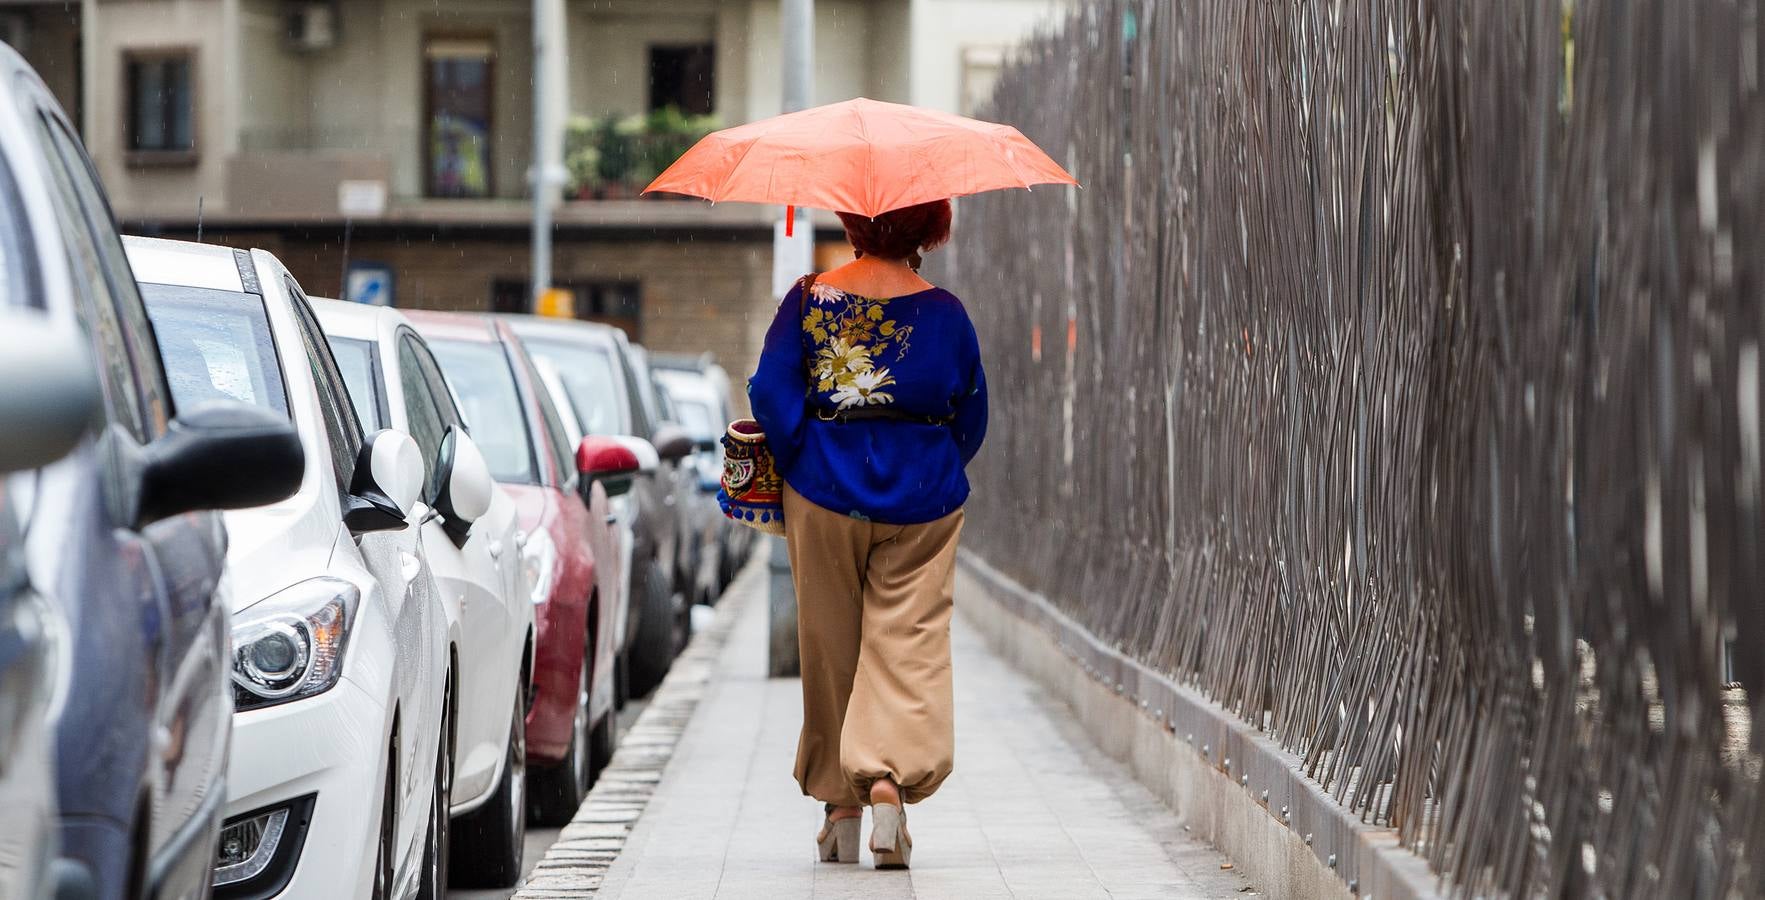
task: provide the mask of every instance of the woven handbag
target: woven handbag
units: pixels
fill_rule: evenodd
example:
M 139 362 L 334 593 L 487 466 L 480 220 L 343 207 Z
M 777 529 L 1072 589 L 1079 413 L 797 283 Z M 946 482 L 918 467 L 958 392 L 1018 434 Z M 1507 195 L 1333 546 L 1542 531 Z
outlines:
M 722 440 L 725 449 L 722 481 L 717 500 L 725 516 L 740 524 L 771 534 L 784 535 L 785 529 L 782 502 L 783 481 L 777 472 L 773 456 L 757 421 L 752 419 L 741 419 L 731 424 Z

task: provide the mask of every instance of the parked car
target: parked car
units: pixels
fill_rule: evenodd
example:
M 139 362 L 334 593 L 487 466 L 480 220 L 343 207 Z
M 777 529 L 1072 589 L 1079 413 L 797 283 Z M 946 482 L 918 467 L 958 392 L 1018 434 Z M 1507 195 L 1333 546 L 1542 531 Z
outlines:
M 529 810 L 535 822 L 559 826 L 572 817 L 617 744 L 614 677 L 618 585 L 622 579 L 607 499 L 638 465 L 632 454 L 610 441 L 570 442 L 532 362 L 506 325 L 490 317 L 411 312 L 410 319 L 427 340 L 460 403 L 467 428 L 480 437 L 492 473 L 514 498 L 525 539 L 523 546 L 536 622 L 534 697 L 528 720 Z
M 486 804 L 518 804 L 522 764 L 510 765 L 511 716 L 524 707 L 531 685 L 521 677 L 530 670 L 535 636 L 535 614 L 523 569 L 515 503 L 506 491 L 496 485 L 429 347 L 402 314 L 392 308 L 314 299 L 314 304 L 360 419 L 371 429 L 393 428 L 413 436 L 426 459 L 442 461 L 430 471 L 425 503 L 438 515 L 422 515 L 422 541 L 448 613 L 448 656 L 464 690 L 450 691 L 452 732 L 444 748 L 452 778 L 439 791 L 451 801 L 437 807 L 441 847 L 449 848 L 449 816 L 460 820 L 459 839 L 450 845 L 468 882 L 503 882 L 507 876 L 487 877 L 476 871 L 483 860 L 507 857 L 511 832 L 501 824 L 507 813 Z M 437 481 L 450 459 L 454 485 L 444 486 Z M 467 483 L 489 489 L 468 497 L 459 489 Z M 442 508 L 441 499 L 450 499 L 455 508 Z
M 25 559 L 24 535 L 5 474 L 25 470 L 27 479 L 70 451 L 91 431 L 92 422 L 103 414 L 102 397 L 94 362 L 80 333 L 70 322 L 54 327 L 43 310 L 26 308 L 36 285 L 27 282 L 23 266 L 0 272 L 0 383 L 12 386 L 0 394 L 0 432 L 9 436 L 0 443 L 0 759 L 0 856 L 0 897 L 47 900 L 56 886 L 52 868 L 58 845 L 53 749 L 55 673 L 66 661 L 66 625 L 56 610 L 32 584 Z M 23 258 L 24 234 L 20 217 L 0 209 L 0 258 Z M 0 195 L 15 197 L 5 165 L 0 160 Z
M 683 409 L 664 385 L 660 370 L 651 368 L 650 383 L 661 420 L 677 424 L 692 440 L 692 452 L 675 465 L 675 498 L 681 536 L 678 576 L 689 601 L 707 605 L 714 603 L 720 593 L 721 545 L 718 539 L 724 519 L 715 498 L 717 482 L 707 480 L 702 458 L 714 452 L 718 445 L 708 425 L 709 414 L 705 413 L 699 422 L 689 425 L 686 418 L 702 411 L 694 404 Z
M 219 819 L 229 733 L 223 530 L 213 510 L 271 502 L 294 490 L 300 473 L 300 449 L 286 421 L 236 402 L 199 407 L 172 402 L 147 318 L 103 192 L 72 127 L 35 75 L 10 49 L 0 50 L 0 245 L 0 306 L 27 317 L 6 322 L 9 365 L 27 365 L 33 372 L 0 388 L 0 408 L 66 402 L 66 408 L 38 408 L 39 427 L 5 432 L 6 455 L 48 457 L 30 448 L 63 427 L 96 425 L 91 434 L 57 461 L 11 476 L 5 489 L 15 533 L 9 565 L 11 598 L 54 613 L 8 624 L 23 631 L 64 621 L 52 703 L 59 859 L 53 868 L 57 897 L 201 896 Z M 76 393 L 52 386 L 75 361 L 96 371 L 102 400 L 93 419 L 64 418 L 85 412 Z M 32 773 L 35 740 L 27 728 L 22 744 L 0 747 L 0 767 Z M 27 825 L 40 794 L 28 790 L 17 808 Z M 224 473 L 211 471 L 215 459 L 238 457 Z M 0 818 L 15 816 L 9 799 Z
M 699 527 L 700 517 L 695 506 L 700 494 L 696 469 L 691 460 L 692 455 L 707 444 L 694 440 L 688 435 L 687 450 L 659 472 L 671 489 L 677 539 L 674 562 L 676 587 L 688 603 L 709 600 L 705 595 L 706 583 L 700 561 L 704 554 L 703 533 Z M 633 342 L 627 348 L 638 398 L 650 421 L 685 434 L 670 398 L 661 388 L 650 365 L 647 348 Z M 682 644 L 690 632 L 689 627 L 681 635 Z
M 578 438 L 594 435 L 618 437 L 640 458 L 640 474 L 627 502 L 616 512 L 631 535 L 631 561 L 626 589 L 628 603 L 622 630 L 627 694 L 640 697 L 659 684 L 684 643 L 690 626 L 690 607 L 686 593 L 687 580 L 679 577 L 681 519 L 677 511 L 677 466 L 693 450 L 693 443 L 682 428 L 658 421 L 645 405 L 624 332 L 610 326 L 573 320 L 512 316 L 506 319 L 534 359 L 553 368 L 563 395 L 551 398 L 561 407 L 572 410 Z
M 234 708 L 225 824 L 212 860 L 216 897 L 369 897 L 440 896 L 439 845 L 432 814 L 444 777 L 450 686 L 459 684 L 445 654 L 446 618 L 418 533 L 427 463 L 416 441 L 393 428 L 365 434 L 316 317 L 298 284 L 271 253 L 134 237 L 125 242 L 150 313 L 176 405 L 193 408 L 218 397 L 239 400 L 294 426 L 306 458 L 298 492 L 275 504 L 226 514 Z M 209 459 L 210 478 L 243 465 L 243 457 Z M 461 486 L 445 473 L 438 482 L 462 495 L 489 489 L 487 485 Z M 521 715 L 509 726 L 520 749 Z
M 696 599 L 706 603 L 713 602 L 738 568 L 747 545 L 738 543 L 737 531 L 753 533 L 752 529 L 737 527 L 724 516 L 716 499 L 723 467 L 721 437 L 732 417 L 726 387 L 720 390 L 718 382 L 705 371 L 663 366 L 658 362 L 652 373 L 674 412 L 674 417 L 695 441 L 695 453 L 682 464 L 691 471 L 695 491 L 691 509 L 692 526 L 698 534 L 701 547 L 696 581 L 700 587 Z

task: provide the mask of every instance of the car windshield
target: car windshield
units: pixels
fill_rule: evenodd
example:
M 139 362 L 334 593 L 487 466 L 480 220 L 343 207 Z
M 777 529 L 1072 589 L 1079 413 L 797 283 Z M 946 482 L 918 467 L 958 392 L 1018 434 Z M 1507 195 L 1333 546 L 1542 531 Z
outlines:
M 613 359 L 605 349 L 568 342 L 524 338 L 523 342 L 531 355 L 549 362 L 555 369 L 564 386 L 577 422 L 586 434 L 601 435 L 623 435 L 632 433 L 624 415 L 628 406 L 620 399 Z
M 485 458 L 494 478 L 500 482 L 538 484 L 532 445 L 511 366 L 501 344 L 434 340 L 428 343 L 462 407 L 461 411 L 469 431 Z
M 173 285 L 144 283 L 141 288 L 176 407 L 184 411 L 210 401 L 241 401 L 288 415 L 289 406 L 264 304 L 257 294 Z
M 389 426 L 380 415 L 380 385 L 374 375 L 375 344 L 366 340 L 333 337 L 328 338 L 336 362 L 350 396 L 352 404 L 366 432 L 372 432 Z
M 694 439 L 715 439 L 717 435 L 717 427 L 709 407 L 700 401 L 675 399 L 675 410 L 679 423 Z

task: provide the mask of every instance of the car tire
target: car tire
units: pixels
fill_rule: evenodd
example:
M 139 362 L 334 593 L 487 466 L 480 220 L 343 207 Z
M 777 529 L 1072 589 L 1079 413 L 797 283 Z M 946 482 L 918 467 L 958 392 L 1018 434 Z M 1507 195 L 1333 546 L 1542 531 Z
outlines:
M 529 770 L 529 813 L 532 824 L 550 827 L 561 827 L 571 821 L 593 783 L 592 748 L 589 702 L 593 662 L 592 648 L 585 648 L 583 663 L 580 669 L 577 702 L 573 717 L 571 741 L 563 759 L 555 765 Z
M 525 784 L 526 780 L 525 705 L 517 702 L 513 707 L 503 775 L 494 793 L 483 807 L 455 822 L 451 839 L 451 864 L 456 886 L 479 888 L 506 888 L 514 886 L 521 876 L 526 828 Z
M 614 678 L 615 706 L 616 710 L 623 711 L 631 698 L 629 660 L 629 654 L 622 650 L 616 653 L 614 667 Z
M 668 589 L 666 577 L 659 563 L 652 561 L 646 576 L 643 612 L 630 654 L 630 689 L 634 698 L 646 695 L 660 683 L 670 668 L 678 646 L 678 613 L 674 597 Z
M 617 716 L 610 712 L 604 714 L 591 733 L 590 758 L 592 777 L 597 780 L 599 775 L 610 763 L 618 745 L 618 725 Z
M 448 693 L 444 698 L 443 718 L 438 745 L 431 811 L 425 843 L 421 883 L 418 896 L 419 900 L 445 900 L 449 877 L 451 819 L 450 815 L 454 741 L 452 718 L 453 687 L 450 682 Z
M 394 866 L 396 835 L 396 788 L 398 776 L 396 764 L 398 756 L 396 727 L 392 746 L 388 749 L 386 778 L 383 792 L 381 818 L 378 834 L 374 882 L 371 895 L 374 900 L 389 900 L 394 878 Z

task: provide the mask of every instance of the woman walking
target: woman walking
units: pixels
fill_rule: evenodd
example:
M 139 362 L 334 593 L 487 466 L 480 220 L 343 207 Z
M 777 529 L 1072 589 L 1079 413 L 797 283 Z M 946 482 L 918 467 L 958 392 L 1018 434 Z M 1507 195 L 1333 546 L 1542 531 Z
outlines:
M 853 263 L 801 281 L 784 298 L 766 337 L 758 368 L 749 384 L 751 404 L 783 479 L 786 536 L 798 601 L 804 716 L 794 773 L 804 793 L 826 803 L 826 820 L 816 838 L 822 861 L 855 862 L 863 806 L 873 809 L 872 851 L 878 868 L 906 868 L 912 847 L 903 807 L 932 795 L 952 770 L 954 749 L 949 633 L 956 547 L 969 488 L 963 469 L 982 445 L 987 419 L 986 391 L 976 334 L 959 299 L 918 276 L 919 254 L 941 245 L 950 234 L 951 203 L 940 200 L 870 216 L 839 213 L 858 258 Z

